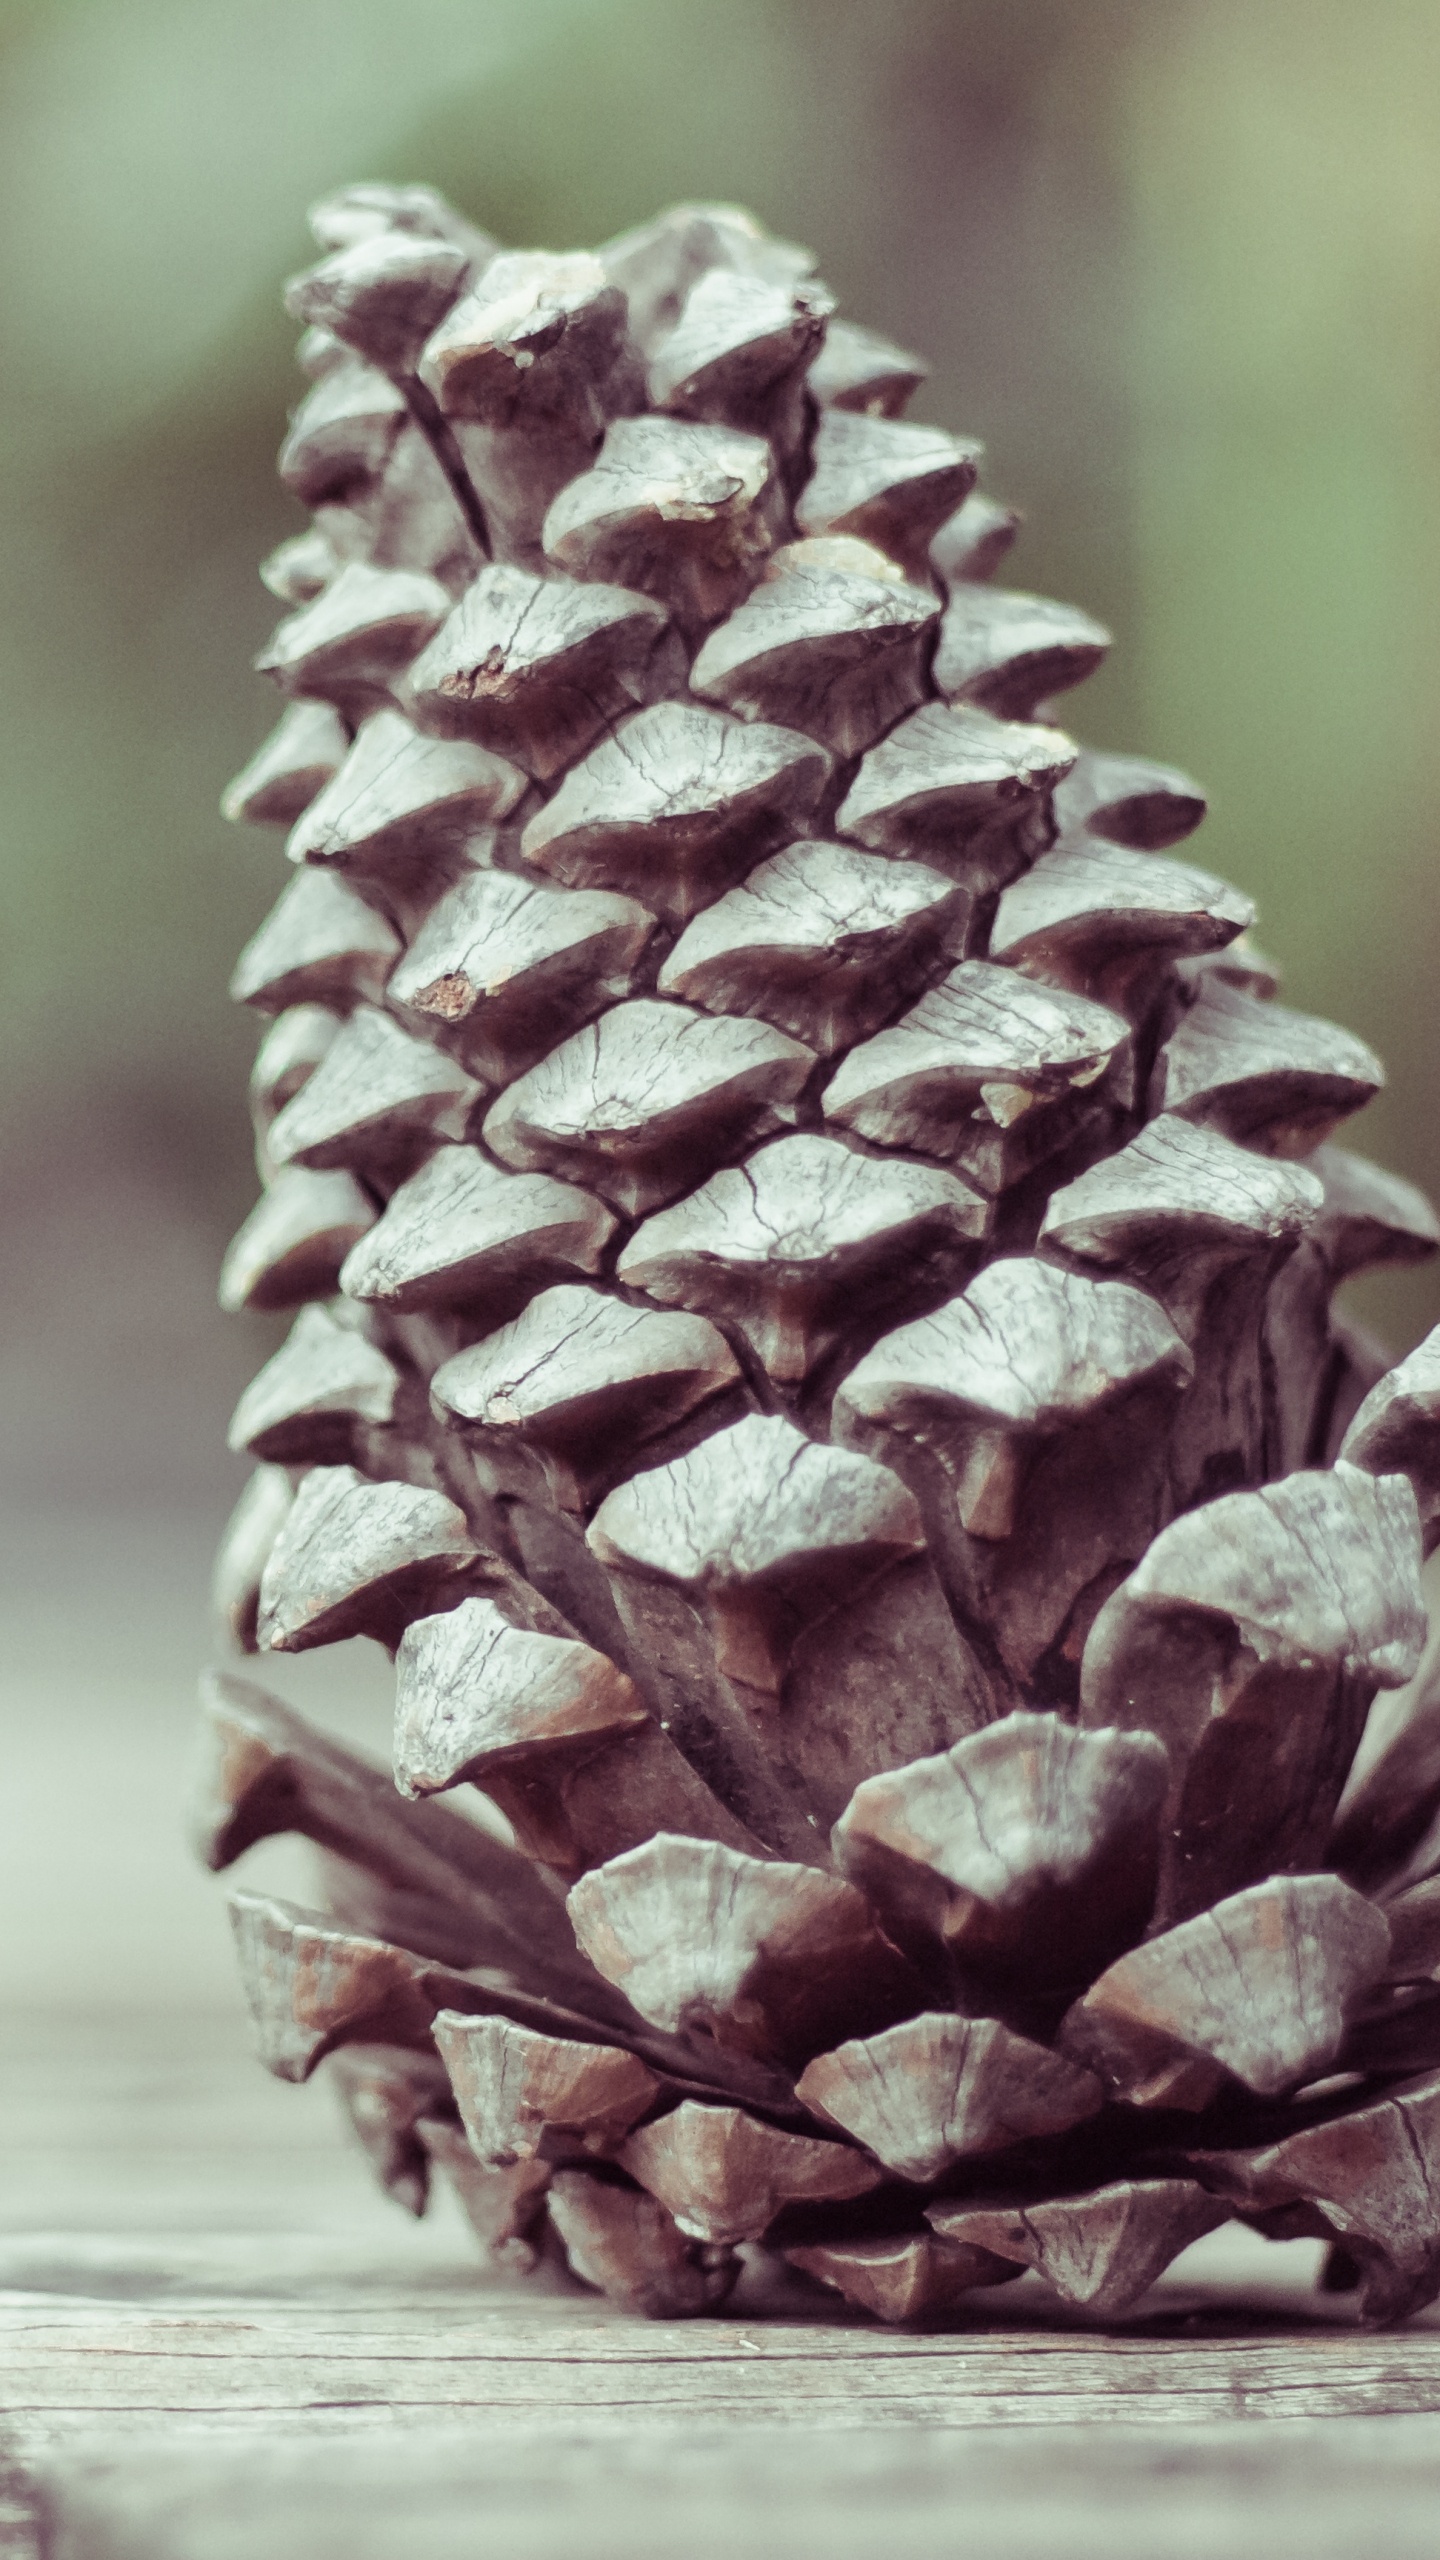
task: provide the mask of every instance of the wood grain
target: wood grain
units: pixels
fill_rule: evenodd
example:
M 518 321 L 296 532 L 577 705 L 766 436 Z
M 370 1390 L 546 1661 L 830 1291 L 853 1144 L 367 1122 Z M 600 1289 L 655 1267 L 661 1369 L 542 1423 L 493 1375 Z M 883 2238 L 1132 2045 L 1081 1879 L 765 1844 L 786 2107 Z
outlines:
M 1345 2298 L 1313 2293 L 1316 2243 L 1269 2244 L 1232 2228 L 1203 2241 L 1128 2315 L 1104 2325 L 1058 2307 L 1033 2278 L 977 2293 L 939 2329 L 884 2331 L 817 2289 L 758 2300 L 747 2276 L 722 2317 L 644 2324 L 551 2276 L 520 2283 L 480 2268 L 448 2198 L 420 2225 L 379 2198 L 324 2089 L 292 2092 L 256 2072 L 232 2017 L 6 2015 L 0 2100 L 0 2548 L 9 2560 L 40 2560 L 37 2494 L 47 2509 L 56 2560 L 394 2560 L 471 2560 L 481 2512 L 488 2560 L 545 2560 L 562 2548 L 609 2560 L 725 2560 L 781 2536 L 798 2560 L 871 2560 L 878 2533 L 899 2560 L 934 2560 L 953 2549 L 957 2515 L 997 2560 L 1152 2560 L 1157 2551 L 1272 2560 L 1360 2560 L 1383 2511 L 1386 2560 L 1431 2560 L 1440 2472 L 1440 2315 L 1430 2311 L 1397 2335 L 1355 2332 Z

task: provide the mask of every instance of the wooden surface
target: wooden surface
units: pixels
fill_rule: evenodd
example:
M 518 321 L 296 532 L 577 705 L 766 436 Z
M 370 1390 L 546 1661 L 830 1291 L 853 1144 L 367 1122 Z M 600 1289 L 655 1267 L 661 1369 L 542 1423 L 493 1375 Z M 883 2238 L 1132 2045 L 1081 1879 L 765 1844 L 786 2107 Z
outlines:
M 485 2276 L 451 2203 L 417 2226 L 383 2203 L 339 2132 L 328 2090 L 280 2088 L 248 2062 L 243 2027 L 228 2016 L 1 2019 L 0 2420 L 0 2551 L 70 2560 L 450 2560 L 572 2554 L 798 2554 L 1023 2554 L 1368 2555 L 1382 2519 L 1387 2560 L 1434 2553 L 1440 2472 L 1440 2317 L 1369 2336 L 1312 2293 L 1315 2245 L 1270 2246 L 1229 2232 L 1202 2241 L 1134 2315 L 1106 2332 L 1063 2319 L 1026 2278 L 947 2331 L 882 2332 L 798 2289 L 777 2300 L 747 2281 L 723 2318 L 686 2324 L 638 2322 L 591 2296 Z

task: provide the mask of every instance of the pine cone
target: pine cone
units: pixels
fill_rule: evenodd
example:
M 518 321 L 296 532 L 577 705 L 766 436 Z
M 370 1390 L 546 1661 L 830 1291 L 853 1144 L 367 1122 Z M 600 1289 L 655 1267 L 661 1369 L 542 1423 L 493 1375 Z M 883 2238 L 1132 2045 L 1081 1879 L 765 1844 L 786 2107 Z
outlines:
M 263 573 L 290 608 L 262 659 L 291 704 L 226 801 L 232 815 L 289 825 L 294 878 L 238 963 L 234 993 L 271 1017 L 252 1082 L 263 1195 L 225 1262 L 225 1303 L 300 1312 L 241 1402 L 231 1436 L 259 1462 L 221 1560 L 221 1606 L 241 1648 L 290 1652 L 364 1632 L 397 1657 L 397 1787 L 243 1681 L 214 1678 L 210 1863 L 289 1828 L 323 1851 L 323 1913 L 237 1896 L 238 1939 L 265 2060 L 287 2079 L 331 2063 L 383 2181 L 417 2211 L 439 2161 L 502 2256 L 563 2252 L 577 2275 L 652 2313 L 712 2308 L 755 2242 L 890 2320 L 935 2313 L 1034 2267 L 1068 2300 L 1113 2312 L 1215 2223 L 1326 2237 L 1369 2317 L 1397 2317 L 1440 2291 L 1440 1701 L 1418 1684 L 1392 1746 L 1341 1799 L 1372 1700 L 1421 1661 L 1420 1557 L 1440 1533 L 1440 1334 L 1393 1370 L 1329 1309 L 1338 1280 L 1435 1249 L 1436 1220 L 1414 1189 L 1328 1143 L 1382 1079 L 1359 1040 L 1278 1006 L 1244 895 L 1167 852 L 1205 812 L 1184 775 L 1072 744 L 1049 705 L 1099 663 L 1108 636 L 1083 613 L 989 583 L 1018 520 L 975 489 L 977 447 L 898 417 L 924 366 L 832 312 L 807 256 L 729 208 L 684 206 L 593 254 L 502 253 L 425 190 L 359 187 L 317 209 L 322 262 L 289 288 L 312 386 L 283 446 L 281 475 L 316 519 Z M 430 1798 L 476 1786 L 513 1825 L 514 1849 Z

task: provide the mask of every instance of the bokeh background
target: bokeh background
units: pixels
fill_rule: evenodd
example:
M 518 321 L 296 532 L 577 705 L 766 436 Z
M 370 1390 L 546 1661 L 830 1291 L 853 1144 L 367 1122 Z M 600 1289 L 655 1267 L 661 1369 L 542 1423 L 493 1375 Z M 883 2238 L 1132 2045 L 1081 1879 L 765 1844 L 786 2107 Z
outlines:
M 281 885 L 279 839 L 225 829 L 215 802 L 276 710 L 248 661 L 275 617 L 253 565 L 297 521 L 272 472 L 285 408 L 298 395 L 278 282 L 306 258 L 305 203 L 350 177 L 429 178 L 500 235 L 558 246 L 599 239 L 680 196 L 736 198 L 814 248 L 849 312 L 930 354 L 934 375 L 915 412 L 985 438 L 988 486 L 1027 510 L 1014 580 L 1086 605 L 1115 629 L 1112 664 L 1070 707 L 1083 736 L 1191 766 L 1214 796 L 1198 857 L 1255 893 L 1292 1002 L 1345 1020 L 1381 1047 L 1393 1077 L 1359 1142 L 1440 1190 L 1432 995 L 1440 917 L 1440 6 L 1425 0 L 769 0 L 0 0 L 0 483 L 3 943 L 0 1343 L 0 2000 L 234 2003 L 218 1895 L 187 1868 L 179 1815 L 194 1669 L 205 1651 L 207 1554 L 241 1479 L 223 1448 L 228 1408 L 271 1336 L 215 1313 L 214 1268 L 253 1190 L 242 1089 L 255 1027 L 225 1002 L 229 963 Z M 287 1692 L 350 1731 L 380 1733 L 384 1667 L 346 1651 L 287 1672 Z M 1401 1351 L 1440 1315 L 1440 1285 L 1425 1272 L 1370 1286 L 1363 1311 Z

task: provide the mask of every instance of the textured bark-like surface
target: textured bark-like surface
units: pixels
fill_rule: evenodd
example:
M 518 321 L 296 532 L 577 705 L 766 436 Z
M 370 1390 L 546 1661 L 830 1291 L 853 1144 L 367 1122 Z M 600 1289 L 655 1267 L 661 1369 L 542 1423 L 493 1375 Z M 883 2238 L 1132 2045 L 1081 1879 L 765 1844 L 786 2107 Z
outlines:
M 854 2041 L 809 2063 L 796 2092 L 817 2114 L 843 2128 L 896 2175 L 914 2181 L 934 2180 L 956 2161 L 1002 2150 L 1030 2138 L 1062 2132 L 1096 2112 L 1104 2102 L 1101 2084 L 1093 2074 L 991 2020 L 930 2013 L 906 2021 L 874 2038 Z
M 1167 765 L 1077 746 L 1052 716 L 1110 645 L 1085 612 L 993 581 L 1021 519 L 976 486 L 979 447 L 901 416 L 924 365 L 835 311 L 808 255 L 727 206 L 684 205 L 594 251 L 504 251 L 424 189 L 350 189 L 315 210 L 319 263 L 288 288 L 308 379 L 280 471 L 315 520 L 264 565 L 284 616 L 261 661 L 290 704 L 226 797 L 232 816 L 287 829 L 294 878 L 236 965 L 233 993 L 267 1019 L 250 1088 L 262 1198 L 225 1260 L 226 1305 L 299 1313 L 235 1412 L 231 1442 L 256 1463 L 216 1573 L 220 1625 L 238 1650 L 296 1651 L 363 1632 L 396 1656 L 395 1787 L 233 1682 L 214 1692 L 207 1854 L 221 1864 L 280 1828 L 316 1843 L 321 1911 L 242 1903 L 250 1992 L 273 2068 L 301 2077 L 328 2054 L 382 2185 L 417 2211 L 439 2164 L 492 2252 L 574 2273 L 655 2315 L 714 2309 L 761 2245 L 871 2314 L 933 2320 L 1025 2270 L 1108 2319 L 1198 2233 L 1233 2213 L 1349 2250 L 1370 2317 L 1391 2317 L 1440 2287 L 1440 2154 L 1419 2075 L 1440 2063 L 1440 1749 L 1418 1569 L 1440 1531 L 1440 1364 L 1434 1338 L 1394 1369 L 1334 1306 L 1352 1274 L 1434 1252 L 1440 1225 L 1414 1188 L 1328 1142 L 1383 1075 L 1363 1042 L 1280 1006 L 1246 895 L 1176 853 L 1206 814 L 1200 787 Z
M 935 1295 L 969 1267 L 989 1225 L 988 1203 L 970 1185 L 939 1169 L 873 1161 L 826 1137 L 798 1133 L 761 1149 L 745 1166 L 723 1170 L 679 1205 L 646 1220 L 619 1255 L 617 1277 L 663 1305 L 703 1309 L 737 1327 L 772 1380 L 785 1386 L 801 1380 L 837 1345 Z
M 1136 2105 L 1201 2106 L 1228 2072 L 1264 2097 L 1321 2075 L 1336 2060 L 1351 2013 L 1384 1971 L 1391 1944 L 1384 1914 L 1333 1876 L 1281 1877 L 1228 1898 L 1121 1958 L 1096 1982 L 1061 2027 L 1063 2048 L 1095 2068 L 1110 2093 Z
M 1418 1580 L 1419 1540 L 1414 1495 L 1406 1479 L 1341 1467 L 1295 1475 L 1277 1487 L 1229 1495 L 1170 1524 L 1100 1612 L 1086 1641 L 1081 1680 L 1082 1717 L 1087 1724 L 1144 1723 L 1167 1743 L 1171 1765 L 1157 1921 L 1185 1918 L 1278 1866 L 1303 1869 L 1318 1864 L 1368 1708 L 1379 1689 L 1400 1686 L 1418 1667 L 1425 1622 Z
M 288 1470 L 268 1463 L 253 1470 L 228 1522 L 215 1560 L 211 1594 L 214 1614 L 220 1639 L 238 1655 L 252 1655 L 258 1648 L 259 1582 L 277 1535 L 294 1503 L 294 1487 Z M 207 1702 L 206 1683 L 201 1684 L 202 1713 Z
M 1180 2179 L 1134 2179 L 1076 2196 L 1063 2196 L 1022 2206 L 943 2204 L 927 2207 L 927 2217 L 941 2238 L 964 2248 L 982 2250 L 1041 2273 L 1062 2299 L 1107 2315 L 1122 2311 L 1141 2296 L 1182 2250 L 1225 2217 L 1225 2207 L 1199 2185 Z
M 274 1122 L 315 1073 L 340 1035 L 343 1026 L 339 1015 L 322 1004 L 302 1003 L 288 1007 L 274 1018 L 256 1053 L 249 1084 L 249 1097 L 256 1144 L 256 1164 L 263 1177 L 279 1169 L 279 1161 L 269 1142 Z
M 396 1781 L 408 1796 L 424 1796 L 465 1782 L 482 1787 L 505 1813 L 529 1854 L 569 1878 L 645 1840 L 666 1823 L 739 1844 L 749 1838 L 652 1719 L 636 1686 L 606 1655 L 573 1638 L 521 1628 L 495 1602 L 477 1597 L 442 1615 L 411 1621 L 397 1656 Z
M 918 864 L 898 864 L 837 842 L 801 841 L 765 862 L 693 919 L 660 969 L 658 988 L 713 1012 L 758 1013 L 826 1056 L 877 1029 L 934 974 L 937 962 L 962 951 L 968 911 L 963 893 L 945 875 Z
M 1110 634 L 1089 616 L 1050 600 L 958 579 L 951 582 L 934 662 L 934 682 L 947 699 L 973 702 L 1007 720 L 1033 720 L 1048 698 L 1079 683 L 1099 667 L 1110 645 Z
M 654 918 L 634 901 L 602 892 L 560 893 L 482 866 L 466 874 L 427 915 L 388 981 L 387 1000 L 427 1036 L 451 1049 L 476 1077 L 501 1084 L 545 1055 L 559 1032 L 574 1029 L 631 991 L 635 967 L 654 931 Z
M 865 1888 L 906 1945 L 941 1944 L 962 1970 L 975 1972 L 995 1994 L 1010 1980 L 1011 1994 L 1043 2001 L 1099 1969 L 1107 1951 L 1141 1934 L 1154 1901 L 1167 1766 L 1164 1748 L 1151 1732 L 1078 1732 L 1058 1717 L 1021 1710 L 956 1744 L 950 1751 L 866 1782 L 836 1827 L 835 1850 L 842 1870 Z
M 391 1481 L 372 1484 L 351 1467 L 316 1467 L 308 1473 L 267 1562 L 261 1582 L 258 1634 L 262 1650 L 295 1651 L 355 1634 L 369 1634 L 393 1650 L 415 1612 L 460 1599 L 476 1574 L 486 1575 L 494 1568 L 477 1548 L 462 1510 L 438 1491 Z
M 786 2206 L 852 2199 L 880 2185 L 882 2170 L 843 2143 L 797 2135 L 763 2123 L 742 2110 L 688 2102 L 629 2136 L 620 2155 L 623 2165 L 671 2210 L 681 2231 L 707 2242 L 727 2244 L 759 2239 Z
M 586 1748 L 644 1723 L 647 1711 L 634 1686 L 609 1659 L 574 1639 L 518 1627 L 494 1601 L 476 1598 L 448 1613 L 413 1620 L 406 1630 L 397 1667 L 396 1778 L 406 1795 L 429 1795 L 471 1777 L 478 1783 L 498 1763 L 576 1743 Z
M 1219 2153 L 1195 2149 L 1190 2166 L 1214 2193 L 1281 2237 L 1312 2232 L 1334 2237 L 1359 2270 L 1362 2307 L 1372 2319 L 1394 2320 L 1434 2298 L 1440 2279 L 1440 2241 L 1436 2208 L 1440 2185 L 1440 2081 L 1433 2075 L 1394 2085 L 1339 2115 L 1247 2149 Z
M 1157 1301 L 1124 1283 L 1095 1281 L 1019 1257 L 990 1263 L 961 1296 L 883 1339 L 847 1374 L 832 1409 L 836 1435 L 892 1465 L 915 1491 L 945 1587 L 965 1624 L 988 1629 L 1009 1675 L 1027 1685 L 1044 1676 L 1067 1692 L 1074 1689 L 1074 1657 L 1084 1639 L 1087 1594 L 1102 1596 L 1147 1546 L 1167 1509 L 1166 1456 L 1177 1400 L 1194 1377 L 1193 1357 Z
M 984 1720 L 991 1708 L 979 1670 L 948 1620 L 926 1561 L 919 1509 L 896 1477 L 867 1459 L 812 1441 L 784 1418 L 755 1416 L 714 1434 L 684 1456 L 633 1478 L 608 1496 L 591 1523 L 589 1545 L 611 1578 L 636 1669 L 675 1738 L 740 1819 L 778 1854 L 818 1862 L 825 1858 L 821 1820 L 834 1821 L 859 1778 Z M 851 1693 L 842 1665 L 858 1649 L 864 1673 L 860 1696 Z
M 823 1105 L 828 1119 L 882 1148 L 910 1151 L 958 1165 L 988 1193 L 1003 1191 L 1072 1141 L 1088 1121 L 1098 1134 L 1096 1100 L 1127 1099 L 1130 1035 L 1123 1019 L 1086 998 L 1039 987 L 1011 970 L 975 959 L 965 962 L 897 1023 L 854 1048 L 827 1084 Z
M 927 662 L 939 611 L 934 593 L 898 579 L 892 562 L 870 544 L 841 536 L 786 545 L 774 554 L 758 588 L 704 643 L 690 670 L 692 691 L 748 718 L 775 719 L 816 738 L 841 758 L 859 754 L 925 698 Z
M 663 1835 L 585 1878 L 569 1895 L 568 1907 L 581 1948 L 644 2016 L 665 2030 L 699 2030 L 726 2047 L 768 2061 L 801 2060 L 847 2025 L 878 2024 L 902 2011 L 915 1985 L 912 1970 L 880 1930 L 861 1893 L 847 1883 L 796 1865 L 751 1859 L 723 1847 L 672 1835 Z
M 867 754 L 837 814 L 837 831 L 881 853 L 930 861 L 979 895 L 1016 875 L 1052 838 L 1048 796 L 1075 759 L 1072 741 L 1050 727 L 1002 721 L 971 707 L 931 704 L 917 711 Z
M 864 2239 L 843 2239 L 785 2248 L 787 2262 L 841 2294 L 852 2305 L 889 2323 L 931 2322 L 969 2306 L 964 2299 L 976 2289 L 1016 2281 L 1025 2271 L 1024 2265 L 982 2247 L 951 2243 L 935 2233 Z
M 957 580 L 983 581 L 992 577 L 1012 547 L 1023 521 L 1020 510 L 1003 505 L 976 488 L 942 526 L 930 545 L 931 568 L 944 592 Z
M 574 768 L 524 830 L 521 849 L 528 864 L 572 887 L 603 887 L 630 893 L 674 924 L 682 923 L 813 816 L 830 775 L 830 759 L 818 745 L 791 731 L 762 721 L 744 722 L 691 700 L 663 702 L 636 714 Z
M 483 2164 L 497 2169 L 546 2156 L 613 2150 L 658 2097 L 662 2084 L 633 2051 L 620 2047 L 583 2043 L 543 2035 L 500 2018 L 477 2018 L 460 2012 L 440 2012 L 434 2035 L 473 2151 Z

